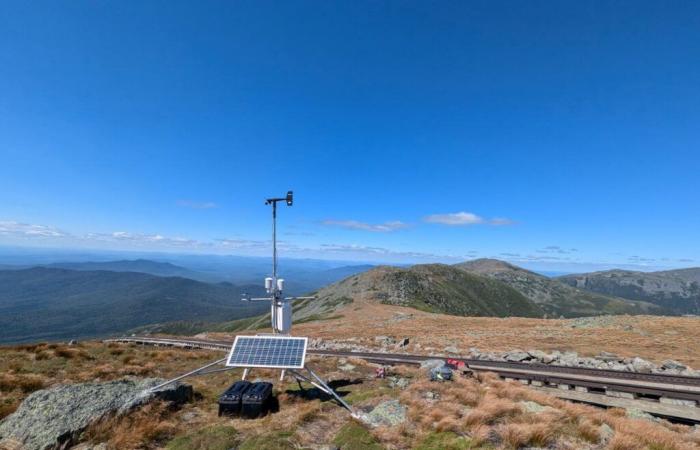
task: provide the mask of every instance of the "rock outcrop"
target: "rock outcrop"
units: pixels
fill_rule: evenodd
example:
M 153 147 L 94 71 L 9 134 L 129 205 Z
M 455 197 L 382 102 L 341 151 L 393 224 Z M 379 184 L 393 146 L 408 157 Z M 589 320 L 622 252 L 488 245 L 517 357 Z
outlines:
M 164 380 L 152 379 L 128 379 L 99 383 L 90 383 L 63 385 L 37 391 L 28 396 L 15 412 L 0 422 L 0 448 L 6 447 L 30 450 L 48 450 L 68 448 L 89 425 L 110 415 L 124 414 L 155 399 L 160 399 L 177 403 L 182 403 L 191 400 L 193 393 L 192 386 L 175 383 L 155 391 L 148 390 Z

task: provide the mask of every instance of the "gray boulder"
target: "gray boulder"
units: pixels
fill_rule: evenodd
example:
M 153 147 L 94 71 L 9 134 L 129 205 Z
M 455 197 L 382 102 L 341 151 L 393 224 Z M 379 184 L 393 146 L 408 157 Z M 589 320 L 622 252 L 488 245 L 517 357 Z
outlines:
M 422 361 L 420 365 L 421 369 L 429 369 L 440 368 L 444 366 L 445 366 L 445 364 L 444 360 L 436 359 L 429 359 L 431 360 Z
M 157 379 L 126 379 L 100 383 L 89 383 L 58 386 L 34 392 L 26 398 L 15 412 L 0 422 L 0 448 L 6 443 L 20 443 L 23 449 L 32 450 L 64 449 L 70 446 L 88 425 L 110 414 L 118 415 L 126 413 L 157 398 L 181 404 L 192 399 L 193 391 L 190 385 L 175 383 L 153 392 L 147 391 L 165 380 Z
M 372 426 L 396 426 L 406 421 L 406 416 L 407 408 L 401 404 L 398 400 L 390 400 L 378 404 L 370 413 L 366 414 L 363 418 L 365 422 Z
M 596 359 L 607 362 L 618 362 L 622 359 L 619 356 L 613 353 L 607 352 L 602 350 L 598 356 L 596 356 Z
M 641 410 L 637 408 L 626 408 L 626 415 L 628 418 L 635 419 L 646 420 L 654 422 L 661 421 L 657 418 L 648 413 Z
M 542 405 L 536 402 L 532 401 L 520 401 L 519 403 L 524 410 L 531 413 L 535 413 L 535 414 L 547 411 L 556 411 L 555 409 L 548 406 Z
M 627 365 L 617 362 L 609 362 L 608 365 L 608 369 L 618 371 L 629 371 Z
M 543 351 L 539 350 L 529 350 L 528 353 L 532 358 L 536 362 L 538 362 L 546 364 L 550 364 L 558 358 L 558 355 L 554 354 L 549 354 Z
M 656 367 L 650 362 L 636 356 L 631 363 L 632 368 L 634 372 L 643 373 L 652 373 L 653 369 Z
M 388 336 L 380 335 L 381 336 L 376 336 L 374 339 L 375 343 L 384 346 L 390 345 L 394 345 L 397 341 L 393 338 Z
M 561 354 L 557 360 L 557 364 L 564 366 L 578 366 L 578 354 L 575 352 L 566 352 Z
M 390 377 L 389 378 L 389 383 L 390 387 L 394 388 L 405 389 L 410 383 L 410 382 L 407 378 L 392 376 Z
M 599 433 L 600 443 L 603 445 L 607 444 L 614 436 L 615 432 L 608 424 L 604 423 L 599 427 Z
M 531 358 L 530 354 L 521 350 L 512 350 L 514 351 L 505 352 L 504 357 L 506 361 L 518 362 L 527 360 Z
M 356 369 L 356 366 L 352 364 L 348 363 L 341 365 L 337 368 L 340 370 L 346 372 L 350 372 Z
M 452 345 L 453 346 L 448 346 L 444 348 L 445 353 L 456 354 L 460 353 L 459 349 Z
M 688 367 L 685 365 L 677 361 L 673 360 L 667 360 L 662 363 L 662 368 L 666 370 L 673 370 L 682 371 L 687 369 Z

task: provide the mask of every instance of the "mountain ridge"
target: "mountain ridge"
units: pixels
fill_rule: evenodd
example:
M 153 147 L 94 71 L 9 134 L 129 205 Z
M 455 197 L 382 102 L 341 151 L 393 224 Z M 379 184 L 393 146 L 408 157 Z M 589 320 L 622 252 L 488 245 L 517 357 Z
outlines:
M 496 279 L 512 287 L 538 305 L 551 317 L 576 317 L 612 314 L 645 314 L 661 312 L 659 307 L 653 305 L 627 299 L 614 297 L 583 291 L 554 279 L 536 273 L 507 262 L 495 259 L 482 258 L 459 263 L 454 266 L 463 270 Z
M 668 310 L 675 314 L 700 314 L 700 268 L 679 269 L 650 272 L 632 271 L 619 269 L 604 271 L 567 275 L 556 278 L 561 282 L 585 291 L 608 295 L 615 295 L 620 297 L 652 303 Z
M 295 320 L 332 313 L 342 306 L 354 302 L 363 302 L 367 301 L 399 306 L 407 306 L 426 311 L 457 315 L 488 316 L 504 317 L 514 315 L 526 317 L 541 317 L 544 313 L 539 307 L 512 288 L 495 280 L 471 274 L 449 265 L 439 264 L 418 264 L 405 269 L 391 266 L 380 266 L 365 272 L 351 276 L 317 291 L 316 299 L 300 301 L 294 305 Z

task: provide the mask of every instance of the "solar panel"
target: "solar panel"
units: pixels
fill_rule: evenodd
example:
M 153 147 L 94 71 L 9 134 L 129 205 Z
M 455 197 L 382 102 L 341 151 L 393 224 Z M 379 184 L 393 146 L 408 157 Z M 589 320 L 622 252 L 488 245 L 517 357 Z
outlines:
M 230 367 L 252 367 L 275 368 L 303 368 L 304 364 L 307 342 L 307 337 L 272 336 L 237 336 L 228 357 L 226 365 Z

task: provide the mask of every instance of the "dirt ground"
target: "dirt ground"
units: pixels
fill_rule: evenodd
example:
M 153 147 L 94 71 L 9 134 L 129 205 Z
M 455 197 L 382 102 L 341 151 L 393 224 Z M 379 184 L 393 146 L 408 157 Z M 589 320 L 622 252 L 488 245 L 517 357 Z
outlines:
M 582 356 L 594 356 L 605 350 L 626 357 L 638 356 L 657 363 L 670 359 L 674 359 L 700 370 L 700 317 L 619 316 L 561 320 L 549 319 L 465 317 L 426 313 L 413 309 L 370 303 L 362 304 L 354 303 L 339 312 L 341 318 L 294 325 L 294 334 L 325 339 L 354 339 L 368 345 L 374 345 L 373 336 L 383 335 L 399 338 L 408 337 L 411 341 L 405 351 L 421 354 L 432 352 L 442 352 L 446 346 L 454 346 L 465 353 L 471 346 L 483 351 L 506 351 L 516 349 L 575 351 Z

